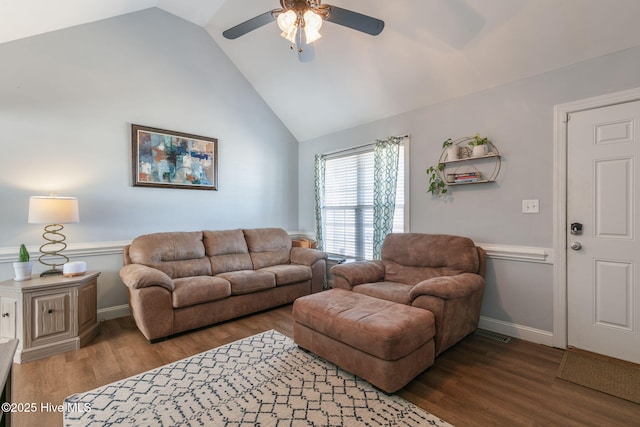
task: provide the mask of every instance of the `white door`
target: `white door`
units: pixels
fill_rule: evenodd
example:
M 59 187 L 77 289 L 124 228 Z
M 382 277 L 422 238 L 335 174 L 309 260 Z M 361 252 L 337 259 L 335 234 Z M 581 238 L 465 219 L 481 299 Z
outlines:
M 640 124 L 640 101 L 636 101 L 569 114 L 568 126 L 567 177 L 567 290 L 568 312 L 568 344 L 573 347 L 640 364 L 640 237 L 638 230 L 640 187 L 637 165 L 640 158 L 640 137 L 636 131 Z

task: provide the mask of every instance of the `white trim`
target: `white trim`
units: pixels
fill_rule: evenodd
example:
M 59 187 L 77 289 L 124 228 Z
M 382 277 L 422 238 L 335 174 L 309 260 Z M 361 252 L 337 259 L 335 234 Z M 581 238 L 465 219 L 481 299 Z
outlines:
M 484 249 L 488 258 L 515 261 L 551 264 L 553 263 L 553 250 L 549 248 L 545 248 L 521 246 L 480 243 L 476 244 Z
M 498 333 L 512 337 L 521 339 L 535 343 L 550 346 L 552 346 L 553 340 L 553 334 L 550 332 L 529 327 L 482 316 L 481 315 L 479 323 L 479 328 Z
M 486 252 L 487 257 L 491 259 L 499 259 L 503 260 L 549 264 L 553 264 L 554 260 L 554 249 L 548 248 L 499 244 L 485 243 L 476 243 L 476 245 L 482 247 Z M 292 231 L 288 234 L 293 238 L 297 238 L 304 237 L 310 239 L 316 238 L 313 232 L 296 231 Z M 345 256 L 337 254 L 329 254 L 341 258 L 345 258 Z
M 566 348 L 568 340 L 567 331 L 567 272 L 566 249 L 567 208 L 566 204 L 567 196 L 567 128 L 566 124 L 568 115 L 572 113 L 633 101 L 640 100 L 640 87 L 627 90 L 562 104 L 554 106 L 554 121 L 553 125 L 554 137 L 554 178 L 553 235 L 555 259 L 553 263 L 554 267 L 553 280 L 553 347 Z
M 98 322 L 100 322 L 117 318 L 129 316 L 130 314 L 129 304 L 124 304 L 126 305 L 121 305 L 99 309 L 97 312 L 97 316 Z
M 97 242 L 69 244 L 63 253 L 70 257 L 74 257 L 83 256 L 81 257 L 121 254 L 124 246 L 130 244 L 130 241 L 112 241 L 108 242 Z M 4 247 L 0 249 L 0 263 L 17 261 L 18 248 Z M 32 260 L 36 260 L 39 255 L 39 247 L 34 246 L 27 247 Z

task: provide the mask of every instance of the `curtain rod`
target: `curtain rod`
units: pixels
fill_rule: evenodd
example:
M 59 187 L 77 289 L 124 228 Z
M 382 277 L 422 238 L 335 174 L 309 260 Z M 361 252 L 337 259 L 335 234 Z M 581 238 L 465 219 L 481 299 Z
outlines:
M 356 150 L 367 147 L 375 143 L 373 142 L 365 144 L 364 144 L 357 146 L 339 150 L 333 151 L 322 154 L 326 156 L 338 154 L 345 152 Z M 410 134 L 407 134 L 399 136 L 399 138 L 408 138 Z

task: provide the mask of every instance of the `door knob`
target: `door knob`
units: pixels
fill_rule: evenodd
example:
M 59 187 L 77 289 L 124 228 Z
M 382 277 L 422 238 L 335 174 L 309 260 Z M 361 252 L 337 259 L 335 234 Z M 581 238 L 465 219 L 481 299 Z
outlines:
M 574 250 L 578 250 L 582 249 L 582 244 L 579 242 L 574 242 L 569 246 Z

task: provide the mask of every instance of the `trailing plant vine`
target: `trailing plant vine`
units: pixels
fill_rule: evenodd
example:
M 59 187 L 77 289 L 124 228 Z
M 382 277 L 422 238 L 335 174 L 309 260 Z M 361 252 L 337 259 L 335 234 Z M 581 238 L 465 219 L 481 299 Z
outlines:
M 428 167 L 426 170 L 426 173 L 428 177 L 428 187 L 427 191 L 434 195 L 439 197 L 443 197 L 448 191 L 446 183 L 442 180 L 440 172 L 444 171 L 444 163 L 438 163 L 437 165 Z M 453 141 L 450 137 L 444 141 L 442 145 L 442 149 L 448 148 L 452 145 Z

